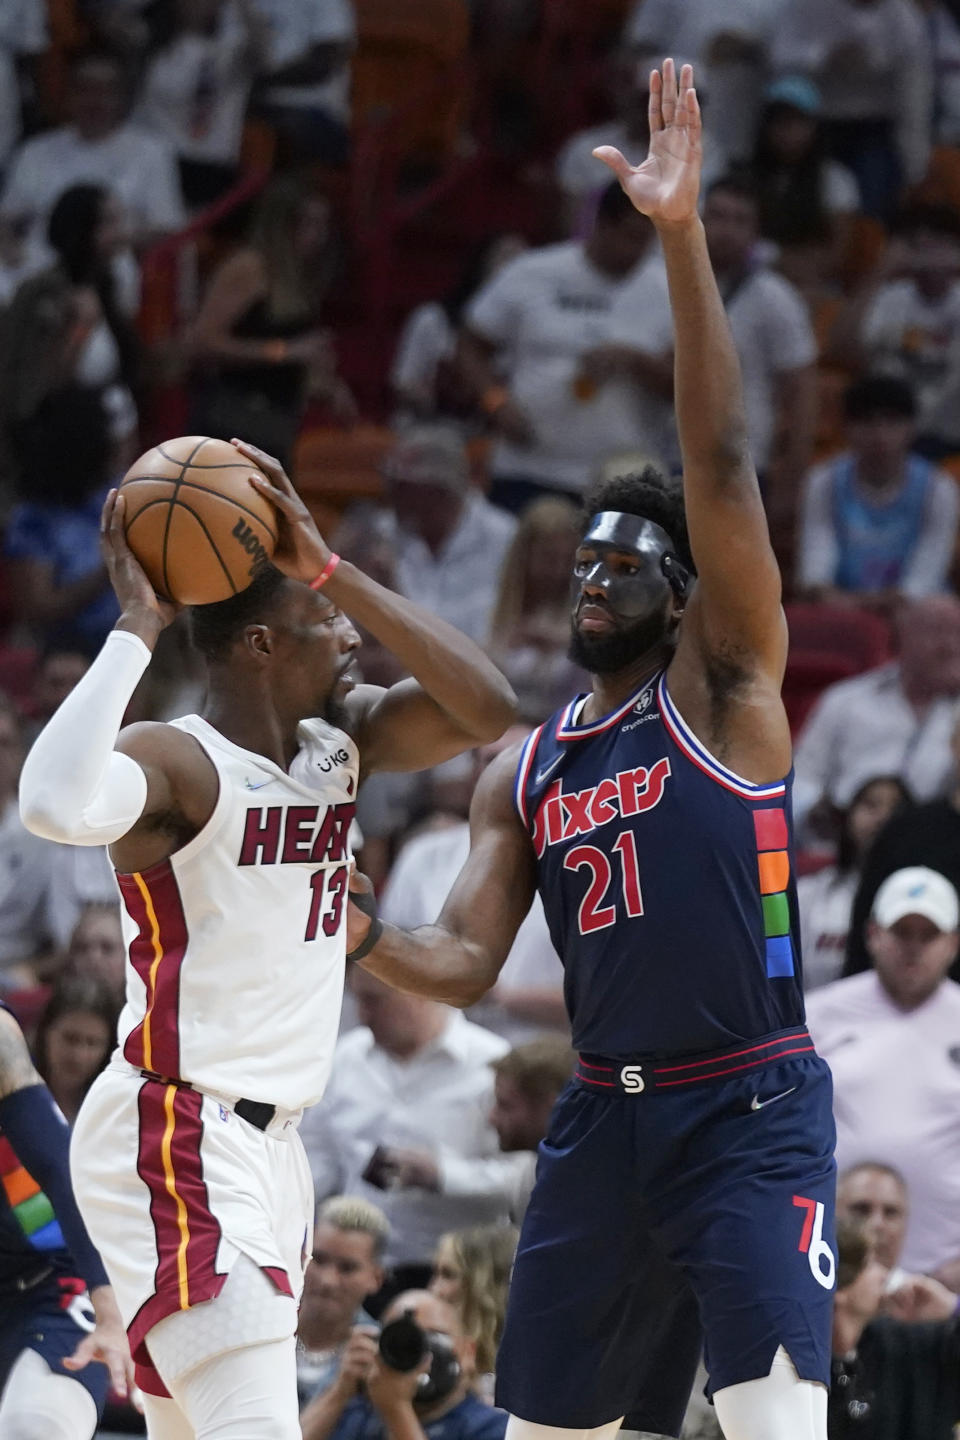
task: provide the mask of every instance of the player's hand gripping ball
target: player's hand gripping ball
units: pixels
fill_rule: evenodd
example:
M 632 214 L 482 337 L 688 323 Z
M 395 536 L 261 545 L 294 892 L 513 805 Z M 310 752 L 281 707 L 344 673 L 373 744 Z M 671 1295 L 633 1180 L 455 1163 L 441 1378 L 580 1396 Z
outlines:
M 185 436 L 163 442 L 139 458 L 126 473 L 119 489 L 125 500 L 125 530 L 127 542 L 158 595 L 186 606 L 221 602 L 247 588 L 260 566 L 272 558 L 277 540 L 277 517 L 271 503 L 249 483 L 252 476 L 264 477 L 261 470 L 228 442 L 199 436 Z

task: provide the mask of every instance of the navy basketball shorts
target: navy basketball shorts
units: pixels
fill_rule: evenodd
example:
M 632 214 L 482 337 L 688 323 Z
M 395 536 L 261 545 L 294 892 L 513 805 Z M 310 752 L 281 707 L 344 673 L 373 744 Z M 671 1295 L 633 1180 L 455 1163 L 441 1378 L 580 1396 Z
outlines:
M 97 1408 L 98 1417 L 102 1416 L 108 1393 L 109 1379 L 107 1368 L 102 1363 L 92 1362 L 79 1371 L 67 1371 L 63 1364 L 93 1327 L 93 1311 L 87 1294 L 77 1294 L 75 1282 L 50 1278 L 25 1291 L 0 1296 L 0 1395 L 16 1360 L 25 1349 L 33 1350 L 45 1360 L 53 1373 L 70 1377 L 89 1392 Z
M 593 1427 L 626 1415 L 629 1427 L 677 1436 L 703 1348 L 709 1378 L 708 1393 L 767 1375 L 778 1347 L 784 1346 L 802 1379 L 829 1384 L 831 1323 L 835 1270 L 833 1215 L 836 1179 L 831 1074 L 806 1037 L 806 1053 L 795 1054 L 798 1031 L 767 1037 L 761 1045 L 780 1058 L 743 1063 L 731 1076 L 730 1051 L 696 1061 L 627 1063 L 586 1055 L 558 1102 L 539 1152 L 536 1182 L 522 1228 L 497 1366 L 496 1403 L 520 1418 L 558 1427 Z

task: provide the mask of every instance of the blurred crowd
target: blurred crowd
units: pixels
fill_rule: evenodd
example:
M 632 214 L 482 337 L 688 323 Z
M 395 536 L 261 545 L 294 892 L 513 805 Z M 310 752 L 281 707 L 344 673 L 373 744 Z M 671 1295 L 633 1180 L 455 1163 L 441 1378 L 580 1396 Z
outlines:
M 587 684 L 567 654 L 569 576 L 579 531 L 578 499 L 593 478 L 654 465 L 678 475 L 669 301 L 655 234 L 591 154 L 600 143 L 645 156 L 649 67 L 666 53 L 695 64 L 706 130 L 703 225 L 743 370 L 753 453 L 782 570 L 792 645 L 783 689 L 795 737 L 800 927 L 811 1032 L 835 1072 L 842 1215 L 831 1436 L 938 1437 L 960 1421 L 960 921 L 960 2 L 944 0 L 536 0 L 0 0 L 0 990 L 32 1038 L 38 1067 L 69 1120 L 109 1052 L 123 989 L 124 948 L 116 887 L 104 852 L 51 845 L 23 830 L 16 803 L 19 767 L 33 736 L 82 675 L 117 615 L 97 544 L 101 501 L 137 454 L 170 434 L 241 435 L 281 458 L 338 550 L 485 645 L 518 692 L 522 725 L 498 745 L 420 776 L 375 776 L 359 795 L 360 865 L 376 881 L 385 917 L 407 927 L 433 920 L 467 852 L 469 796 L 492 756 Z M 374 1363 L 378 1325 L 412 1313 L 459 1356 L 453 1388 L 420 1404 L 427 1434 L 497 1440 L 504 1428 L 488 1402 L 513 1246 L 551 1106 L 572 1069 L 560 967 L 537 902 L 491 995 L 466 1015 L 394 993 L 360 971 L 352 976 L 332 1085 L 303 1127 L 320 1206 L 302 1313 L 300 1382 L 306 1440 L 382 1433 Z M 204 669 L 179 621 L 165 635 L 128 718 L 171 718 L 203 704 Z M 398 663 L 370 639 L 359 660 L 366 680 L 392 683 Z M 441 85 L 411 94 L 432 63 Z M 687 1433 L 716 1434 L 694 1408 Z

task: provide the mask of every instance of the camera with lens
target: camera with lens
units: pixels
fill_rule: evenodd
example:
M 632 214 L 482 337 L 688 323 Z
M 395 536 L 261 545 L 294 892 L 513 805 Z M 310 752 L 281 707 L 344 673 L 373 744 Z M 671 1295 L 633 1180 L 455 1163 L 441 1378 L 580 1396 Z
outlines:
M 454 1391 L 461 1374 L 461 1368 L 452 1339 L 441 1332 L 425 1330 L 416 1322 L 414 1310 L 409 1309 L 402 1316 L 382 1327 L 379 1338 L 379 1354 L 384 1365 L 397 1372 L 408 1373 L 416 1369 L 429 1354 L 430 1366 L 419 1378 L 414 1404 L 427 1405 L 443 1399 Z

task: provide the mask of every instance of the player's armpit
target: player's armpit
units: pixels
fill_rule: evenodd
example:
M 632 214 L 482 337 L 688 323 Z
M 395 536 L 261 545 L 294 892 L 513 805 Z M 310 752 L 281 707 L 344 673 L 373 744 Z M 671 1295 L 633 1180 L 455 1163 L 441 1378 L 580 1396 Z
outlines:
M 194 737 L 164 723 L 145 722 L 126 727 L 117 740 L 116 753 L 135 762 L 146 778 L 146 797 L 142 811 L 135 824 L 111 845 L 111 857 L 120 871 L 143 870 L 165 858 L 189 841 L 210 819 L 218 799 L 219 783 L 215 766 Z
M 520 747 L 511 747 L 490 764 L 478 783 L 471 808 L 471 850 L 436 924 L 408 932 L 386 924 L 381 939 L 360 964 L 396 988 L 464 1008 L 477 1002 L 494 985 L 535 894 L 535 866 L 532 846 L 513 805 L 513 783 Z
M 41 1079 L 33 1066 L 25 1039 L 18 1023 L 6 1010 L 0 1009 L 0 1100 L 28 1086 L 39 1084 Z

